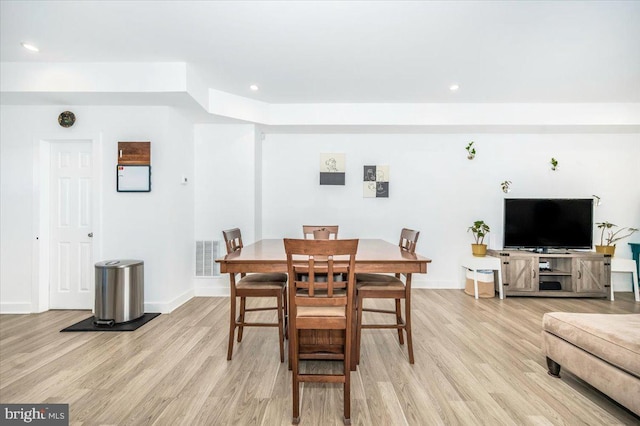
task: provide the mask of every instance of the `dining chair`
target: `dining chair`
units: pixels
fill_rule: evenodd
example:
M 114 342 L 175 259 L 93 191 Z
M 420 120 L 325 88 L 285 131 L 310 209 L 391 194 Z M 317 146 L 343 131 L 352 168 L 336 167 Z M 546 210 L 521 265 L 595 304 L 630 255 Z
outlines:
M 356 335 L 356 360 L 359 364 L 362 329 L 397 329 L 400 344 L 404 345 L 403 330 L 406 334 L 408 353 L 410 365 L 414 363 L 411 327 L 411 273 L 405 274 L 405 281 L 403 282 L 399 273 L 394 276 L 382 274 L 360 273 L 356 275 L 356 292 L 357 296 L 356 305 L 357 316 Z M 419 231 L 403 228 L 400 235 L 399 250 L 414 254 L 419 235 Z M 363 312 L 372 312 L 395 315 L 397 321 L 393 324 L 363 324 Z M 395 299 L 395 310 L 364 308 L 364 299 Z M 403 320 L 401 309 L 401 299 L 405 300 L 405 319 Z
M 309 239 L 309 235 L 313 239 L 338 239 L 338 234 L 339 226 L 321 226 L 303 225 L 303 234 L 305 239 Z
M 230 272 L 230 325 L 227 360 L 232 360 L 235 330 L 238 329 L 237 340 L 239 344 L 242 340 L 244 327 L 278 327 L 280 352 L 280 361 L 284 363 L 284 340 L 287 335 L 287 298 L 286 294 L 287 274 L 281 273 L 264 273 L 240 274 L 240 280 L 236 282 L 236 273 Z M 227 250 L 227 254 L 231 254 L 244 248 L 240 228 L 235 228 L 222 231 Z M 269 310 L 277 310 L 278 323 L 254 322 L 247 322 L 244 315 L 248 312 L 267 311 Z M 274 297 L 277 303 L 277 307 L 246 307 L 246 298 L 255 298 Z M 239 314 L 236 319 L 237 298 L 240 298 L 240 305 Z
M 308 382 L 315 383 L 343 383 L 343 419 L 346 424 L 350 424 L 350 384 L 352 340 L 353 336 L 352 323 L 355 286 L 355 260 L 358 244 L 358 239 L 338 240 L 320 240 L 284 239 L 289 279 L 289 306 L 290 310 L 289 323 L 290 331 L 289 340 L 292 369 L 293 423 L 297 424 L 300 419 L 300 383 Z M 309 350 L 301 344 L 300 330 L 344 330 L 344 339 L 339 346 L 340 351 L 321 348 L 321 352 Z M 343 365 L 342 374 L 313 374 L 300 372 L 300 361 L 307 359 L 342 360 Z M 337 281 L 333 279 L 334 273 L 345 273 L 349 278 L 345 281 Z M 304 274 L 308 277 L 303 282 L 299 277 L 299 268 L 303 268 Z M 315 279 L 318 274 L 328 278 L 320 282 Z

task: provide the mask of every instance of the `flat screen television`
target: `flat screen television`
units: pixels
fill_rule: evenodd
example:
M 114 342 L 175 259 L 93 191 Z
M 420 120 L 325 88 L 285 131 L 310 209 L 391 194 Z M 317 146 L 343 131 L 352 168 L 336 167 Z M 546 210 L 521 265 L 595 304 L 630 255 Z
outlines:
M 504 199 L 504 248 L 530 248 L 545 251 L 549 249 L 591 249 L 593 241 L 593 199 Z

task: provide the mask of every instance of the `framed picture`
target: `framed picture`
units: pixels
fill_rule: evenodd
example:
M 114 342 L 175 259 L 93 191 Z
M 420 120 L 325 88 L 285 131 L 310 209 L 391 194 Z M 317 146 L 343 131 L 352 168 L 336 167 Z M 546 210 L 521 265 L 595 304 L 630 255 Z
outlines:
M 151 192 L 151 184 L 150 180 L 151 174 L 151 166 L 145 165 L 117 165 L 117 192 Z
M 345 185 L 345 153 L 322 153 L 320 156 L 320 185 Z
M 363 169 L 363 194 L 364 198 L 389 198 L 389 165 L 365 165 Z

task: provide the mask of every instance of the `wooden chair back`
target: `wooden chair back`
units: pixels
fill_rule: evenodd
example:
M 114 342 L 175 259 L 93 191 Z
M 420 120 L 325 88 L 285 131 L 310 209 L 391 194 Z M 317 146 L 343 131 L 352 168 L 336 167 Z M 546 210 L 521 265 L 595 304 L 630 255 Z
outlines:
M 334 239 L 334 240 L 338 238 L 338 232 L 339 226 L 319 226 L 303 225 L 303 234 L 305 239 L 326 239 L 317 237 L 318 233 L 317 231 L 328 231 L 328 239 Z M 312 238 L 308 238 L 309 235 Z
M 231 228 L 233 229 L 224 230 L 222 231 L 226 246 L 227 254 L 232 253 L 243 248 L 243 244 L 242 239 L 241 232 L 239 228 Z
M 290 313 L 292 328 L 337 329 L 346 329 L 351 320 L 355 283 L 355 259 L 358 243 L 358 239 L 342 240 L 308 240 L 284 239 L 290 286 Z M 344 307 L 344 314 L 339 321 L 328 320 L 323 308 Z M 304 320 L 297 318 L 297 307 L 312 307 L 317 308 L 318 315 L 305 315 Z M 336 281 L 335 277 L 343 274 L 347 277 L 347 281 Z M 312 309 L 304 312 L 313 312 Z
M 401 234 L 399 244 L 400 248 L 409 252 L 410 253 L 415 253 L 415 251 L 420 232 L 411 229 L 403 228 Z

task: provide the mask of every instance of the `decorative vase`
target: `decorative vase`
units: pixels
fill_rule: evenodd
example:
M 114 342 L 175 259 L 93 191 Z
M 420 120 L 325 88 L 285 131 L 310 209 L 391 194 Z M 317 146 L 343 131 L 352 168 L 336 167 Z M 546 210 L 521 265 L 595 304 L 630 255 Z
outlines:
M 607 254 L 613 256 L 614 256 L 615 250 L 616 245 L 609 245 L 605 246 L 599 245 L 595 245 L 595 249 L 597 253 Z
M 472 252 L 473 256 L 479 257 L 483 257 L 486 256 L 487 249 L 487 245 L 485 244 L 471 244 L 472 248 Z
M 329 234 L 330 236 L 329 230 L 323 229 L 319 229 L 321 230 L 317 230 L 313 231 L 314 239 L 321 239 L 319 240 L 326 239 L 324 240 L 329 239 Z

